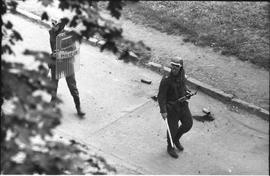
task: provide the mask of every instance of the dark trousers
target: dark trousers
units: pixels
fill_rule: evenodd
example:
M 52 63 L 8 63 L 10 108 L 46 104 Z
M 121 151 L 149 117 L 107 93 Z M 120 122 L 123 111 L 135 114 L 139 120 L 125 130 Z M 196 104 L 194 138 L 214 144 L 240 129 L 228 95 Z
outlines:
M 193 121 L 191 113 L 188 106 L 188 102 L 185 102 L 181 104 L 177 104 L 170 107 L 168 107 L 168 123 L 170 130 L 172 136 L 173 142 L 179 141 L 182 135 L 190 130 L 193 124 Z M 171 146 L 168 131 L 167 134 L 167 140 L 168 146 Z M 180 120 L 181 124 L 179 127 L 178 123 Z
M 73 74 L 71 75 L 66 77 L 66 82 L 70 91 L 71 94 L 74 100 L 74 102 L 77 110 L 78 109 L 80 108 L 80 101 L 79 94 L 76 84 L 75 74 Z M 55 66 L 52 66 L 50 67 L 51 71 L 52 79 L 55 85 L 55 89 L 52 95 L 52 97 L 51 101 L 55 101 L 57 94 L 58 82 L 59 80 L 55 78 L 55 73 L 56 69 Z

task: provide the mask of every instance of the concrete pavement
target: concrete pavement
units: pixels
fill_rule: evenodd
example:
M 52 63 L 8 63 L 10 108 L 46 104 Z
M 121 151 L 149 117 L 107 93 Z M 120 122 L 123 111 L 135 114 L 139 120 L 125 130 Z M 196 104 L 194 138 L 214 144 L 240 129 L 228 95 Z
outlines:
M 112 161 L 122 170 L 119 174 L 199 174 L 268 174 L 269 136 L 269 122 L 244 111 L 236 112 L 230 111 L 228 106 L 200 92 L 190 100 L 190 107 L 193 115 L 202 115 L 201 109 L 208 106 L 215 117 L 215 121 L 202 123 L 194 120 L 194 125 L 190 132 L 183 136 L 182 142 L 185 148 L 184 152 L 179 153 L 180 157 L 176 160 L 168 156 L 166 150 L 165 125 L 160 116 L 158 106 L 150 97 L 156 95 L 161 76 L 155 72 L 118 61 L 114 55 L 108 52 L 100 53 L 98 49 L 82 43 L 81 48 L 81 69 L 76 75 L 79 90 L 83 108 L 87 114 L 85 120 L 80 120 L 76 117 L 74 103 L 64 80 L 60 80 L 58 94 L 65 102 L 61 106 L 64 117 L 60 126 L 56 130 L 57 134 L 78 140 L 104 154 Z M 22 34 L 24 41 L 19 44 L 20 46 L 49 51 L 48 31 L 44 27 L 36 25 L 18 16 L 9 16 L 16 27 Z M 153 84 L 149 85 L 140 82 L 141 78 L 151 78 Z M 28 27 L 26 31 L 24 26 Z
M 188 76 L 187 81 L 189 85 L 197 87 L 199 90 L 217 99 L 233 106 L 234 107 L 243 109 L 249 112 L 257 115 L 263 118 L 264 119 L 269 121 L 269 111 L 266 110 L 260 107 L 248 102 L 242 100 L 237 98 L 233 95 L 225 92 L 212 86 L 199 81 L 193 78 L 189 77 Z M 47 27 L 50 27 L 50 23 L 47 21 L 41 21 L 39 16 L 19 8 L 17 8 L 17 13 L 31 20 Z M 170 69 L 167 67 L 157 63 L 150 62 L 146 64 L 143 65 L 146 67 L 152 70 L 159 72 L 168 72 Z M 104 43 L 104 41 L 93 38 L 88 39 L 90 40 L 86 40 L 84 41 L 88 43 L 95 46 L 100 46 L 100 43 Z M 50 12 L 51 12 L 53 17 L 57 17 L 58 14 L 62 14 L 62 12 L 58 10 L 53 8 L 50 8 L 46 10 Z M 41 7 L 39 8 L 43 8 L 45 7 Z M 107 16 L 108 18 L 108 15 L 104 15 Z

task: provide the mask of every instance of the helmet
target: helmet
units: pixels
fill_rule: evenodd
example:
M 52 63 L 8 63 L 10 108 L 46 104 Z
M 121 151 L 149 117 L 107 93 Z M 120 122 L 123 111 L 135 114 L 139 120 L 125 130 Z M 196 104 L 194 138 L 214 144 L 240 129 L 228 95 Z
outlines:
M 173 65 L 179 66 L 183 66 L 183 59 L 181 57 L 177 56 L 178 57 L 173 57 L 171 60 L 170 64 Z

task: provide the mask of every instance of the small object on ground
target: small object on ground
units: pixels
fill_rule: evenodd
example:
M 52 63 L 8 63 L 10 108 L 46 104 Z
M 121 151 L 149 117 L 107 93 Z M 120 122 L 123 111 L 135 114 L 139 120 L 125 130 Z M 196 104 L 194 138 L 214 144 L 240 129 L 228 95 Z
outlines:
M 70 145 L 78 144 L 78 142 L 72 139 L 70 140 L 68 141 L 70 141 Z
M 129 55 L 132 57 L 138 58 L 138 57 L 133 51 L 129 51 Z
M 148 84 L 151 84 L 153 82 L 145 79 L 141 79 L 141 82 Z
M 205 108 L 202 109 L 202 110 L 205 114 L 209 115 L 211 113 L 209 109 Z

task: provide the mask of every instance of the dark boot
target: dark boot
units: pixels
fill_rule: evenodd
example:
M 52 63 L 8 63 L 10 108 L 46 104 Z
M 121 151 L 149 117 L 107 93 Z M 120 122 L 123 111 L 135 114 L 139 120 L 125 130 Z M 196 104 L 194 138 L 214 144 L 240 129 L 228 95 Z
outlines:
M 172 157 L 174 158 L 178 158 L 178 154 L 176 153 L 175 149 L 170 146 L 168 146 L 167 149 L 168 154 Z
M 83 117 L 85 114 L 86 113 L 82 111 L 79 105 L 77 108 L 76 106 L 77 112 L 77 114 L 81 117 Z
M 179 151 L 183 151 L 184 149 L 184 148 L 179 141 L 178 141 L 174 142 L 174 143 L 176 147 Z
M 79 96 L 75 95 L 77 96 L 73 96 L 75 105 L 76 106 L 77 114 L 81 117 L 83 117 L 85 115 L 85 111 L 84 113 L 81 109 Z

